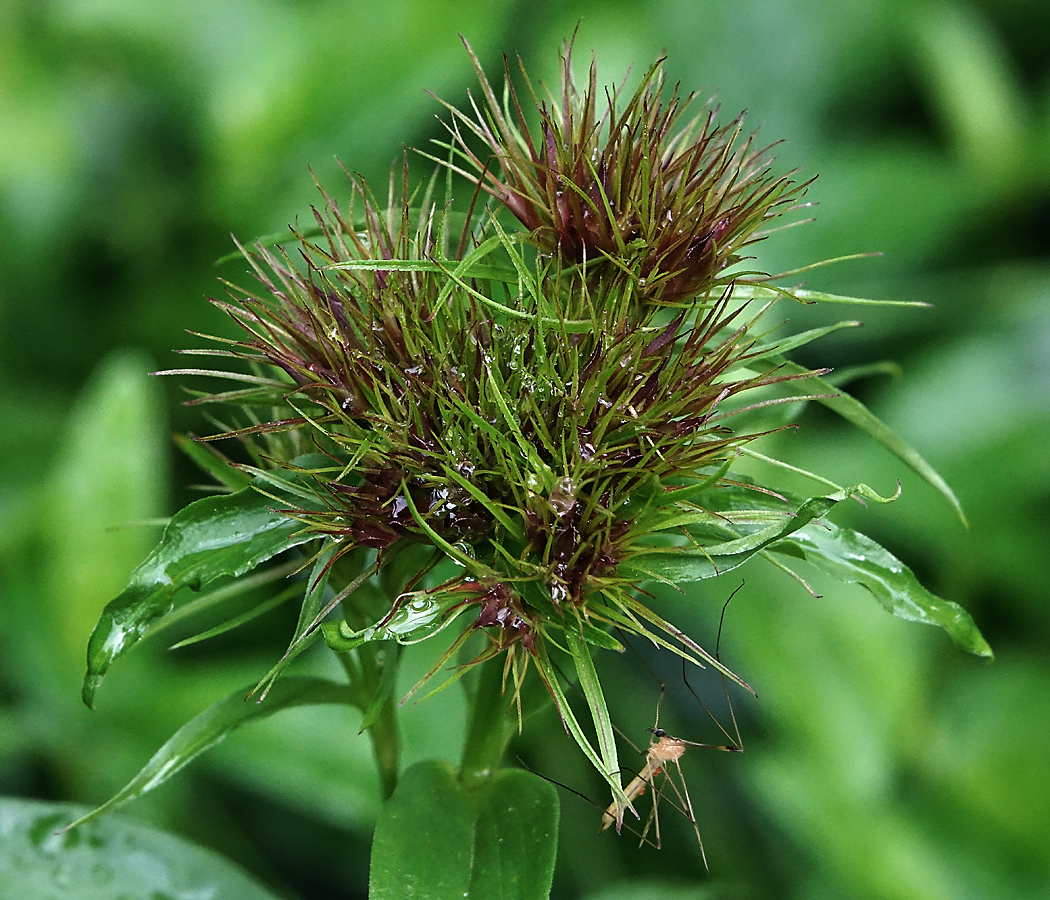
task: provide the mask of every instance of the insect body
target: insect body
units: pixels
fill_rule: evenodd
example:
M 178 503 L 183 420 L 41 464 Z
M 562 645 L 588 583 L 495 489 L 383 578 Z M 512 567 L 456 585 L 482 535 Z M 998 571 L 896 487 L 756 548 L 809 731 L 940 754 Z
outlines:
M 627 786 L 624 792 L 628 800 L 632 801 L 643 794 L 646 788 L 668 763 L 677 763 L 685 751 L 687 745 L 679 739 L 669 736 L 661 729 L 651 729 L 657 740 L 651 743 L 646 756 L 646 764 Z M 617 822 L 617 805 L 614 801 L 603 813 L 601 831 L 605 830 Z
M 739 745 L 715 745 L 687 741 L 667 734 L 663 729 L 658 727 L 649 729 L 654 738 L 647 751 L 645 766 L 623 790 L 629 802 L 643 794 L 661 772 L 665 773 L 664 783 L 668 785 L 679 809 L 692 824 L 705 866 L 707 862 L 699 830 L 689 794 L 679 761 L 688 746 L 732 752 L 743 752 Z M 661 840 L 658 807 L 660 791 L 656 790 L 653 795 L 653 808 L 641 836 L 641 843 L 645 841 L 651 827 L 655 826 L 656 847 L 660 848 Z M 601 828 L 602 832 L 615 824 L 618 832 L 622 824 L 623 813 L 615 801 L 603 812 Z M 672 765 L 678 779 L 670 777 Z
M 623 790 L 629 804 L 642 795 L 658 776 L 663 775 L 660 787 L 654 786 L 652 810 L 641 834 L 641 843 L 645 843 L 649 830 L 655 826 L 655 845 L 659 850 L 661 843 L 658 805 L 661 797 L 666 797 L 692 824 L 705 867 L 707 860 L 687 786 L 679 762 L 687 747 L 693 747 L 739 753 L 743 751 L 740 732 L 729 697 L 724 674 L 722 680 L 734 735 L 725 728 L 689 684 L 683 663 L 682 680 L 697 702 L 719 729 L 729 743 L 720 745 L 689 741 L 669 735 L 658 725 L 664 696 L 664 688 L 662 683 L 653 727 L 648 729 L 652 736 L 643 768 Z M 602 814 L 602 832 L 615 824 L 618 833 L 621 829 L 625 810 L 622 801 L 614 800 Z M 716 654 L 717 659 L 726 607 L 740 588 L 736 588 L 723 605 L 716 642 Z

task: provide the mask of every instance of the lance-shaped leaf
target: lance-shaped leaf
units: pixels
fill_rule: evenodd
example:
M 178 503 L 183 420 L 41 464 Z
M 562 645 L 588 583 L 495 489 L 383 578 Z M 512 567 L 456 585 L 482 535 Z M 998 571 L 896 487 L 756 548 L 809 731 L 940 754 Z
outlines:
M 964 525 L 968 524 L 962 507 L 955 493 L 945 480 L 924 457 L 859 401 L 834 387 L 831 383 L 816 375 L 808 375 L 805 368 L 773 354 L 769 360 L 778 364 L 785 373 L 799 375 L 799 379 L 786 383 L 799 394 L 814 394 L 816 400 L 873 438 L 907 465 L 947 499 Z
M 924 588 L 910 569 L 883 547 L 863 534 L 825 522 L 814 522 L 773 544 L 769 550 L 801 558 L 843 581 L 860 584 L 871 592 L 883 607 L 897 617 L 943 628 L 960 648 L 979 656 L 992 657 L 992 651 L 968 613 L 955 603 L 939 598 Z
M 702 546 L 673 546 L 654 548 L 636 554 L 620 567 L 620 572 L 641 577 L 654 577 L 674 584 L 711 578 L 736 568 L 760 551 L 826 514 L 838 503 L 850 496 L 859 495 L 877 502 L 888 502 L 889 498 L 881 497 L 865 485 L 861 484 L 823 497 L 811 498 L 800 504 L 793 515 L 786 511 L 783 503 L 758 492 L 749 492 L 748 501 L 755 506 L 754 514 L 744 520 L 759 521 L 773 517 L 773 523 L 732 540 Z M 726 514 L 725 522 L 731 529 L 734 519 Z M 732 492 L 720 489 L 721 499 Z
M 614 776 L 614 786 L 619 786 L 618 774 L 620 770 L 612 722 L 599 678 L 595 669 L 587 642 L 576 631 L 571 625 L 564 630 L 567 647 L 574 662 L 580 685 L 588 704 L 596 734 L 605 777 Z M 614 790 L 613 795 L 617 805 L 617 819 L 619 824 L 626 808 L 618 792 Z
M 82 699 L 91 708 L 97 689 L 110 665 L 141 638 L 149 626 L 172 610 L 176 591 L 184 587 L 198 589 L 221 576 L 241 576 L 282 551 L 319 537 L 305 530 L 298 520 L 277 510 L 275 501 L 250 487 L 236 493 L 201 499 L 180 510 L 169 522 L 158 545 L 134 572 L 126 589 L 106 606 L 89 640 Z
M 285 709 L 302 706 L 338 703 L 349 704 L 354 700 L 351 687 L 317 678 L 303 677 L 290 677 L 281 681 L 270 693 L 266 701 L 261 703 L 247 698 L 250 687 L 239 690 L 213 705 L 180 728 L 154 755 L 133 779 L 108 801 L 68 826 L 73 829 L 161 785 L 202 753 L 214 746 L 232 731 L 247 722 L 264 718 Z

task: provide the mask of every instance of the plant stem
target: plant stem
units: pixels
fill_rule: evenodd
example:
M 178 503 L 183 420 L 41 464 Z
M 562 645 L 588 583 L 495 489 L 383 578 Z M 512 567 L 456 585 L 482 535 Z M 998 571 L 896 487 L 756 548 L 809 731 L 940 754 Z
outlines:
M 376 720 L 372 723 L 369 729 L 373 752 L 377 766 L 384 799 L 388 799 L 393 793 L 397 783 L 400 753 L 400 739 L 394 694 L 392 690 L 384 699 Z M 366 672 L 370 669 L 377 675 L 373 689 L 378 691 L 384 666 L 397 666 L 398 648 L 385 647 L 384 642 L 377 644 L 366 644 L 360 651 L 367 651 L 373 658 L 370 662 L 365 664 Z M 389 659 L 392 653 L 396 659 Z
M 468 789 L 476 786 L 489 777 L 499 766 L 508 742 L 516 731 L 516 718 L 506 715 L 507 703 L 503 695 L 503 682 L 502 667 L 498 658 L 477 666 L 478 678 L 473 700 L 460 770 L 460 781 Z
M 398 647 L 390 646 L 392 642 L 366 643 L 350 653 L 337 654 L 359 696 L 356 704 L 365 715 L 369 716 L 370 705 L 383 689 L 384 673 L 389 666 L 397 667 Z M 373 713 L 367 728 L 379 776 L 384 799 L 388 799 L 393 793 L 397 783 L 400 753 L 400 739 L 393 691 L 387 691 L 377 711 Z

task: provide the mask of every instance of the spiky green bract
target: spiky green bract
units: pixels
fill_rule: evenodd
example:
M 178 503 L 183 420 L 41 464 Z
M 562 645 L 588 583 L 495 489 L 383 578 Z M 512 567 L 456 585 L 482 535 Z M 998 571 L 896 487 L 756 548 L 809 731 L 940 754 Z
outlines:
M 798 201 L 806 185 L 770 173 L 770 147 L 755 147 L 754 135 L 743 137 L 743 114 L 724 126 L 716 124 L 717 109 L 706 103 L 690 115 L 695 96 L 679 97 L 676 89 L 664 98 L 663 58 L 651 66 L 625 104 L 623 86 L 607 88 L 600 99 L 594 61 L 589 68 L 586 87 L 581 91 L 573 78 L 571 44 L 563 49 L 560 92 L 539 99 L 522 70 L 531 104 L 522 106 L 507 69 L 507 86 L 501 103 L 468 44 L 485 100 L 481 109 L 471 97 L 472 116 L 448 105 L 451 114 L 449 160 L 439 160 L 467 177 L 505 205 L 530 232 L 537 245 L 573 261 L 592 264 L 592 275 L 628 282 L 650 302 L 677 305 L 734 280 L 724 271 L 743 258 L 740 251 L 765 235 L 764 227 Z
M 598 685 L 580 648 L 587 644 L 618 648 L 610 626 L 645 635 L 695 661 L 718 662 L 640 602 L 637 559 L 668 542 L 699 548 L 705 543 L 684 527 L 708 517 L 697 504 L 697 490 L 718 490 L 729 464 L 755 431 L 728 427 L 734 418 L 775 401 L 775 385 L 796 378 L 762 362 L 771 345 L 759 342 L 758 319 L 766 308 L 734 300 L 729 289 L 708 289 L 669 311 L 628 281 L 590 278 L 560 253 L 539 254 L 526 235 L 509 235 L 487 210 L 452 230 L 452 214 L 432 201 L 430 189 L 411 192 L 403 171 L 383 206 L 354 178 L 346 211 L 328 196 L 316 216 L 319 238 L 300 237 L 298 263 L 288 253 L 259 245 L 246 252 L 261 288 L 249 292 L 230 286 L 231 299 L 218 302 L 247 335 L 208 353 L 246 362 L 250 371 L 230 373 L 246 388 L 194 398 L 193 403 L 219 402 L 234 408 L 219 436 L 239 436 L 252 449 L 254 474 L 279 478 L 279 470 L 292 470 L 298 485 L 313 484 L 313 499 L 287 512 L 338 548 L 328 566 L 356 547 L 376 551 L 379 560 L 416 558 L 419 573 L 403 579 L 393 606 L 366 628 L 329 626 L 324 635 L 337 650 L 384 638 L 407 642 L 429 637 L 472 608 L 466 635 L 481 630 L 492 638 L 478 661 L 504 651 L 516 686 L 533 660 L 567 720 L 572 718 L 549 654 L 560 648 L 571 653 L 599 733 L 599 749 L 588 752 L 619 791 L 614 743 Z M 439 557 L 459 564 L 455 574 L 438 584 L 422 578 Z M 725 530 L 712 529 L 710 543 L 725 543 Z M 412 545 L 431 551 L 401 556 Z
M 318 218 L 322 239 L 301 241 L 302 265 L 259 246 L 250 253 L 262 291 L 219 302 L 251 337 L 218 352 L 249 361 L 260 373 L 247 390 L 196 399 L 251 404 L 249 422 L 225 433 L 268 442 L 255 453 L 262 467 L 304 467 L 293 460 L 308 452 L 324 454 L 329 463 L 308 465 L 326 512 L 304 509 L 295 513 L 315 531 L 339 539 L 344 549 L 360 546 L 385 551 L 402 541 L 428 544 L 464 567 L 459 578 L 441 587 L 480 605 L 479 623 L 502 626 L 502 644 L 534 642 L 537 630 L 563 627 L 562 604 L 585 608 L 595 592 L 614 599 L 633 587 L 617 576 L 618 563 L 680 514 L 676 503 L 667 507 L 668 523 L 648 515 L 643 528 L 638 513 L 663 484 L 717 472 L 753 434 L 731 432 L 726 418 L 742 408 L 736 396 L 797 377 L 766 369 L 756 360 L 755 317 L 725 293 L 702 295 L 672 318 L 634 291 L 591 285 L 557 257 L 540 257 L 491 218 L 476 223 L 473 232 L 449 236 L 444 215 L 425 198 L 418 209 L 407 194 L 382 211 L 360 182 L 353 183 L 347 216 L 331 200 Z
M 327 194 L 309 229 L 294 229 L 295 253 L 258 243 L 245 251 L 259 285 L 217 302 L 244 334 L 201 353 L 233 362 L 232 370 L 185 369 L 181 372 L 231 378 L 236 388 L 191 399 L 216 410 L 217 438 L 236 437 L 246 445 L 252 462 L 238 471 L 220 454 L 195 454 L 231 488 L 249 476 L 256 507 L 293 519 L 296 546 L 316 546 L 299 621 L 286 653 L 260 685 L 260 698 L 300 651 L 320 637 L 343 656 L 366 727 L 382 723 L 376 752 L 389 790 L 398 771 L 392 701 L 398 645 L 416 642 L 459 627 L 430 676 L 469 648 L 475 656 L 450 677 L 502 654 L 502 686 L 521 702 L 523 679 L 534 666 L 570 733 L 611 787 L 618 820 L 630 804 L 622 788 L 612 723 L 593 655 L 595 648 L 622 649 L 614 631 L 637 635 L 744 684 L 717 659 L 647 604 L 644 581 L 684 582 L 716 577 L 760 554 L 786 570 L 770 553 L 792 555 L 866 586 L 896 615 L 941 625 L 967 649 L 987 650 L 965 612 L 917 590 L 914 576 L 887 554 L 858 566 L 851 556 L 864 541 L 841 532 L 821 541 L 802 531 L 847 497 L 884 501 L 865 485 L 844 488 L 754 451 L 750 440 L 787 426 L 805 400 L 823 401 L 874 437 L 953 498 L 931 466 L 859 404 L 782 355 L 854 321 L 775 338 L 766 314 L 779 299 L 855 302 L 850 298 L 773 288 L 771 276 L 728 269 L 805 188 L 770 174 L 768 154 L 740 138 L 741 122 L 718 127 L 709 108 L 679 128 L 690 98 L 661 100 L 662 62 L 652 67 L 622 110 L 614 88 L 600 116 L 593 65 L 585 91 L 575 89 L 566 48 L 561 98 L 536 103 L 539 125 L 533 132 L 512 88 L 501 104 L 479 68 L 486 109 L 453 114 L 445 167 L 447 195 L 435 200 L 436 178 L 413 190 L 405 164 L 395 169 L 383 204 L 353 176 L 345 209 Z M 97 674 L 167 608 L 177 584 L 153 568 L 138 579 L 155 601 L 141 613 L 118 598 L 103 617 L 109 633 L 88 674 Z M 737 472 L 740 455 L 814 480 L 831 490 L 817 497 L 796 497 Z M 506 741 L 472 736 L 471 767 L 486 771 Z M 465 215 L 452 210 L 453 172 L 474 180 L 474 201 Z M 203 534 L 227 521 L 228 502 L 186 517 Z M 579 683 L 592 727 L 580 725 L 565 679 Z M 181 563 L 178 528 L 156 557 Z M 485 160 L 470 148 L 477 138 L 487 147 Z M 340 604 L 343 622 L 324 620 Z

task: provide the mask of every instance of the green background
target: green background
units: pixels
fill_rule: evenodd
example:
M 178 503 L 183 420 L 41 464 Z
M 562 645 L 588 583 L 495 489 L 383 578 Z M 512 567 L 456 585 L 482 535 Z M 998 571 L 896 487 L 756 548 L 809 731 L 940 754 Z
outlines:
M 294 610 L 282 608 L 236 634 L 170 654 L 165 640 L 150 641 L 115 669 L 92 714 L 78 700 L 85 641 L 96 616 L 158 536 L 150 522 L 192 498 L 193 469 L 173 452 L 168 433 L 209 428 L 182 399 L 177 382 L 145 375 L 181 363 L 171 350 L 200 343 L 184 331 L 229 331 L 204 300 L 245 267 L 213 264 L 240 239 L 282 230 L 319 200 L 308 170 L 336 194 L 344 187 L 336 157 L 380 187 L 395 156 L 442 134 L 434 94 L 461 103 L 474 77 L 456 32 L 467 35 L 495 81 L 506 55 L 521 55 L 532 77 L 554 84 L 559 44 L 579 23 L 578 62 L 594 50 L 605 82 L 666 52 L 671 80 L 717 97 L 730 117 L 743 109 L 766 143 L 781 139 L 780 166 L 819 176 L 808 193 L 817 222 L 777 235 L 759 249 L 762 268 L 775 272 L 846 253 L 881 251 L 884 255 L 810 273 L 808 286 L 853 295 L 930 301 L 934 310 L 875 310 L 862 328 L 811 346 L 800 362 L 841 367 L 896 360 L 902 375 L 859 380 L 853 390 L 930 459 L 954 486 L 971 520 L 966 531 L 936 494 L 875 446 L 815 409 L 770 450 L 810 462 L 844 485 L 864 480 L 886 494 L 900 478 L 904 496 L 886 509 L 852 509 L 835 519 L 870 533 L 913 567 L 931 590 L 967 606 L 998 654 L 992 665 L 963 655 L 942 634 L 888 617 L 861 591 L 813 578 L 816 600 L 788 578 L 754 563 L 727 614 L 722 657 L 758 689 L 759 700 L 733 696 L 747 751 L 741 756 L 694 751 L 683 761 L 712 869 L 706 878 L 688 825 L 665 803 L 662 852 L 598 831 L 599 812 L 566 791 L 555 897 L 1036 898 L 1050 890 L 1050 671 L 1047 591 L 1050 491 L 1050 6 L 1042 0 L 946 2 L 776 0 L 612 2 L 356 2 L 269 0 L 6 0 L 0 11 L 0 794 L 97 804 L 122 785 L 186 718 L 267 670 L 294 626 Z M 229 854 L 287 897 L 363 897 L 379 788 L 352 710 L 299 709 L 243 731 L 128 813 Z M 534 719 L 514 749 L 530 766 L 605 805 L 601 788 L 555 719 Z M 456 757 L 465 707 L 454 689 L 405 711 L 406 761 Z M 615 720 L 644 745 L 660 686 L 635 654 L 600 660 Z M 721 604 L 741 579 L 658 595 L 659 610 L 711 646 Z M 669 685 L 661 725 L 684 738 L 715 739 L 676 667 L 638 650 Z M 405 686 L 412 685 L 441 648 L 423 647 L 408 657 Z M 790 309 L 792 328 L 822 322 L 823 309 Z M 717 703 L 722 686 L 699 672 L 694 686 Z M 308 658 L 304 671 L 328 671 L 323 651 Z

